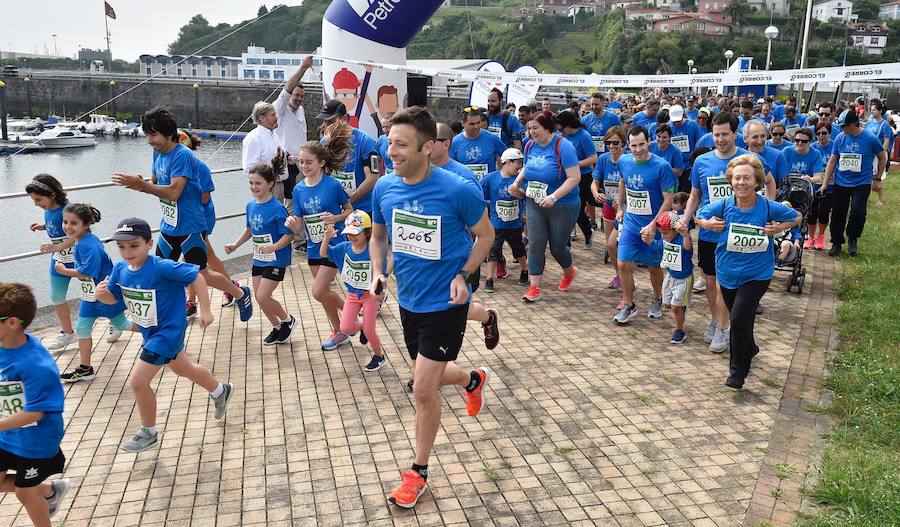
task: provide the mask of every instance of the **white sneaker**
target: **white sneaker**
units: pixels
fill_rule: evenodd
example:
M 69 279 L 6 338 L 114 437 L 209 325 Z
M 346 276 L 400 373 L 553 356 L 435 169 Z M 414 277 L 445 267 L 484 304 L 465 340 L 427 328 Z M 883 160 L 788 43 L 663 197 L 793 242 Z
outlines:
M 78 338 L 74 331 L 71 333 L 59 332 L 55 338 L 45 345 L 49 351 L 60 351 L 65 349 L 69 345 L 77 342 Z
M 714 336 L 709 346 L 709 350 L 714 353 L 722 353 L 728 348 L 729 342 L 729 337 L 730 333 L 729 328 L 717 328 Z
M 695 282 L 695 283 L 693 287 L 693 292 L 698 293 L 705 292 L 707 287 L 707 286 L 706 282 L 702 276 Z
M 56 514 L 62 501 L 71 488 L 71 481 L 67 478 L 63 478 L 61 479 L 55 480 L 50 483 L 53 489 L 54 493 L 52 497 L 46 499 L 51 517 Z
M 715 335 L 718 328 L 718 323 L 714 320 L 710 320 L 710 321 L 703 335 L 703 340 L 707 343 L 711 343 Z
M 122 331 L 117 329 L 113 326 L 110 326 L 106 340 L 107 343 L 113 343 L 117 341 L 122 335 Z

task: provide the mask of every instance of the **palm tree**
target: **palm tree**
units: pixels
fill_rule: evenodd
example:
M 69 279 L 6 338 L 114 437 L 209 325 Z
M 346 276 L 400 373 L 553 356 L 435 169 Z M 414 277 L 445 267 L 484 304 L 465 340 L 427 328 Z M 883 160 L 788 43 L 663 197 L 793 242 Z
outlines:
M 746 24 L 747 20 L 746 18 L 747 10 L 747 6 L 741 0 L 730 0 L 724 10 L 725 14 L 731 17 L 734 25 L 739 25 Z

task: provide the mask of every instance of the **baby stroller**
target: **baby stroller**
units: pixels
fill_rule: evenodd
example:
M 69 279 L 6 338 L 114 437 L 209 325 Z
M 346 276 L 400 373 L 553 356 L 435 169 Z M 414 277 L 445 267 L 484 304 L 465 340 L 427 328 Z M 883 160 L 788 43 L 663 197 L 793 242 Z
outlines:
M 791 292 L 796 285 L 798 295 L 802 294 L 805 280 L 806 270 L 803 264 L 803 243 L 808 235 L 808 217 L 814 197 L 812 184 L 800 174 L 792 173 L 782 181 L 776 192 L 776 200 L 780 202 L 788 201 L 794 209 L 801 213 L 801 223 L 796 228 L 802 233 L 798 244 L 793 244 L 789 257 L 780 263 L 777 259 L 782 242 L 786 240 L 791 241 L 791 230 L 786 231 L 779 236 L 775 238 L 776 270 L 790 272 L 790 276 L 786 285 L 786 291 Z

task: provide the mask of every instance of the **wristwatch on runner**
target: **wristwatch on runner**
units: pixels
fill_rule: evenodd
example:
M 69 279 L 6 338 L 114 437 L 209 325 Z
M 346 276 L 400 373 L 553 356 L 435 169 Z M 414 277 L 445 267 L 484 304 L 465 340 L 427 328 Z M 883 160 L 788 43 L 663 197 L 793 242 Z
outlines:
M 466 283 L 470 283 L 470 279 L 471 273 L 468 272 L 462 269 L 456 274 L 463 277 Z

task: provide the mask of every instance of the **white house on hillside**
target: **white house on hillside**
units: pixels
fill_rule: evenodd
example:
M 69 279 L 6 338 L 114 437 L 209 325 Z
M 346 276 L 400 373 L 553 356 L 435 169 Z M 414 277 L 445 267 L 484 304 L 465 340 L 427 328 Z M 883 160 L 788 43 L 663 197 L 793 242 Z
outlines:
M 852 0 L 827 0 L 814 4 L 812 17 L 821 22 L 834 22 L 845 23 L 854 22 L 858 17 L 852 13 L 853 4 Z
M 881 5 L 879 12 L 879 17 L 883 20 L 896 20 L 900 19 L 900 0 L 894 0 L 894 1 Z

